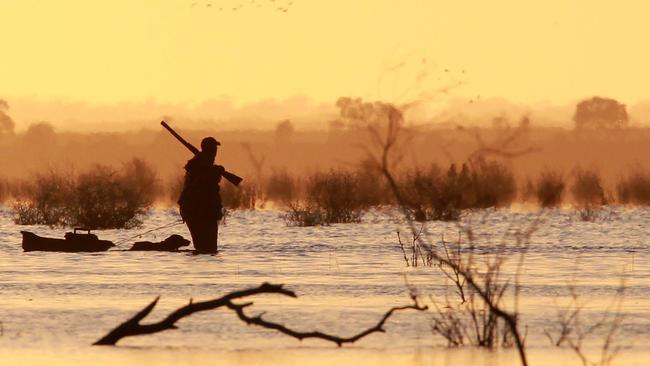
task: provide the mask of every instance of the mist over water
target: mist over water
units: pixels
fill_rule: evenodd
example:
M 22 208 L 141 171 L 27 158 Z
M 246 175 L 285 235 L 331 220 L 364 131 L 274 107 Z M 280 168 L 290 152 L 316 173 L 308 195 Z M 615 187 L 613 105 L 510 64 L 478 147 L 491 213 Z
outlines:
M 161 182 L 168 184 L 182 175 L 183 166 L 192 155 L 162 129 L 117 133 L 82 133 L 58 132 L 46 123 L 20 134 L 0 140 L 0 179 L 30 179 L 37 173 L 53 170 L 63 172 L 83 171 L 98 164 L 119 167 L 136 157 L 143 160 L 155 170 Z M 178 129 L 186 139 L 197 146 L 204 136 L 214 136 L 222 143 L 217 158 L 218 163 L 246 178 L 246 182 L 258 181 L 277 170 L 286 170 L 294 177 L 304 177 L 314 172 L 332 169 L 352 169 L 369 156 L 364 148 L 370 140 L 365 131 L 300 131 L 294 128 L 287 136 L 274 131 L 246 131 L 192 130 Z M 631 172 L 647 170 L 650 166 L 645 156 L 650 137 L 650 129 L 632 129 L 610 132 L 580 134 L 570 130 L 536 127 L 532 126 L 510 150 L 526 152 L 505 160 L 522 184 L 547 169 L 556 170 L 568 178 L 579 167 L 596 170 L 601 174 L 609 190 L 613 192 L 617 180 Z M 499 150 L 502 141 L 512 133 L 514 126 L 460 129 L 415 127 L 407 129 L 405 135 L 412 136 L 402 154 L 400 171 L 427 168 L 433 163 L 447 168 L 451 163 L 462 164 L 470 156 L 482 148 Z M 499 153 L 487 158 L 502 159 Z M 257 167 L 255 160 L 263 162 Z M 158 120 L 153 124 L 158 128 Z

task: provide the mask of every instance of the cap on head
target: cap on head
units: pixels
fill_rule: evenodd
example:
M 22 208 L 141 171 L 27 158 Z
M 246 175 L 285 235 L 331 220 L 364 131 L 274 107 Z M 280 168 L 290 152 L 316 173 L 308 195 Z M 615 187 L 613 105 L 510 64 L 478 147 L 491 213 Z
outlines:
M 215 138 L 211 137 L 205 137 L 201 142 L 201 150 L 204 151 L 216 151 L 217 148 L 220 144 Z

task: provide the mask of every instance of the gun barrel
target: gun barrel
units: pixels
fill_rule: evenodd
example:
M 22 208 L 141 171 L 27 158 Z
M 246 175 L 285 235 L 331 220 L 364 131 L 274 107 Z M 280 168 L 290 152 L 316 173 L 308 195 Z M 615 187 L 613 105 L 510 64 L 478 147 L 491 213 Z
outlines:
M 169 126 L 165 121 L 161 121 L 161 125 L 166 129 L 178 140 L 195 155 L 197 155 L 201 152 L 198 149 L 184 139 Z M 222 175 L 224 178 L 237 187 L 240 183 L 244 179 L 228 171 L 224 171 Z
M 199 150 L 191 144 L 185 140 L 168 125 L 165 121 L 161 121 L 161 125 L 170 132 L 170 133 L 195 155 L 199 154 Z

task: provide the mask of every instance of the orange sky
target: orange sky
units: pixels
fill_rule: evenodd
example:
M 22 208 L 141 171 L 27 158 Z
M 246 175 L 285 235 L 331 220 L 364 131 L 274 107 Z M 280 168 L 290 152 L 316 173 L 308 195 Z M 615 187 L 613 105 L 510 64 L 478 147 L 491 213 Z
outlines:
M 650 12 L 650 3 L 639 1 L 562 0 L 530 1 L 513 0 L 469 1 L 404 0 L 398 1 L 370 0 L 261 0 L 163 1 L 24 0 L 1 2 L 0 98 L 29 97 L 103 103 L 152 99 L 177 103 L 193 103 L 225 96 L 240 104 L 267 98 L 282 99 L 301 94 L 317 101 L 332 101 L 345 94 L 394 101 L 421 98 L 421 94 L 461 81 L 464 85 L 453 90 L 454 97 L 499 96 L 526 103 L 545 101 L 567 103 L 586 96 L 607 95 L 629 104 L 650 97 L 650 52 L 645 45 L 650 26 L 645 18 Z M 275 8 L 288 7 L 287 13 Z

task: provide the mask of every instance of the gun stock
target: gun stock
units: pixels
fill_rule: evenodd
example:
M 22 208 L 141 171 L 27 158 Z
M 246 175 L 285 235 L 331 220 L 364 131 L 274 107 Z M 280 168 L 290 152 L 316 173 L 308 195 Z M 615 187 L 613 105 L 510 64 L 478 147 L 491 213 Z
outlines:
M 231 183 L 236 186 L 240 186 L 239 185 L 243 179 L 243 178 L 240 177 L 230 172 L 224 170 L 224 171 L 221 176 Z
M 161 121 L 161 125 L 166 129 L 178 140 L 189 150 L 195 155 L 197 155 L 201 152 L 198 149 L 184 139 L 169 126 L 165 121 Z M 222 177 L 234 185 L 238 187 L 243 179 L 240 177 L 230 172 L 224 170 Z

